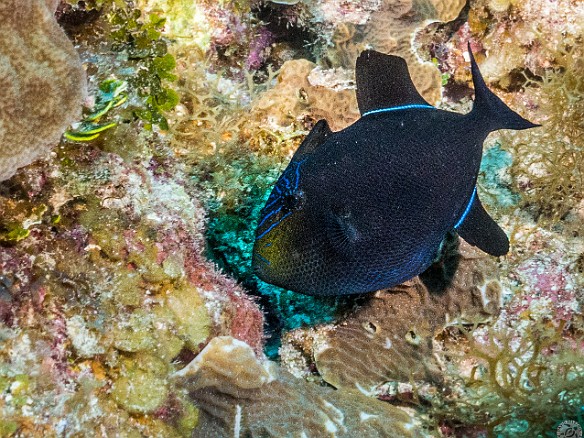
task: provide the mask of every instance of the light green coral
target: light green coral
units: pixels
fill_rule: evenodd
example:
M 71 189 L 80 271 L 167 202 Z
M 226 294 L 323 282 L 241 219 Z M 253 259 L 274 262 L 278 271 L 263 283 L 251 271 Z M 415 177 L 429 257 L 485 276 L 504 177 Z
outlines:
M 169 394 L 169 389 L 167 381 L 164 377 L 168 369 L 168 365 L 154 356 L 145 354 L 135 356 L 132 361 L 128 360 L 122 362 L 123 373 L 119 378 L 114 381 L 111 391 L 112 397 L 119 405 L 130 413 L 139 414 L 144 414 L 151 413 L 160 407 L 165 401 Z
M 177 333 L 186 343 L 189 348 L 194 351 L 198 351 L 200 347 L 209 337 L 211 324 L 204 302 L 198 292 L 195 288 L 183 286 L 167 292 L 165 299 L 165 304 L 173 313 L 176 323 Z

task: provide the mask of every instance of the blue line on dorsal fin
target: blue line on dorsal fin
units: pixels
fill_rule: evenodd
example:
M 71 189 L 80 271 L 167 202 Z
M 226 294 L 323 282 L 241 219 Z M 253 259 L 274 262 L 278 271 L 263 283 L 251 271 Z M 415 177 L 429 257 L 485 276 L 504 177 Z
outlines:
M 361 114 L 380 109 L 404 105 L 421 104 L 430 104 L 420 94 L 413 83 L 405 60 L 399 56 L 388 55 L 372 50 L 365 50 L 359 56 L 356 62 L 356 91 L 358 106 Z
M 475 186 L 470 199 L 462 215 L 454 227 L 454 229 L 455 229 L 459 228 L 461 224 L 462 224 L 469 213 L 471 209 L 474 202 L 476 196 L 477 190 L 476 186 Z
M 378 113 L 396 111 L 400 110 L 413 109 L 437 109 L 431 105 L 423 104 L 409 104 L 411 105 L 406 105 L 394 107 L 384 108 L 368 111 L 362 114 L 362 117 L 369 115 Z

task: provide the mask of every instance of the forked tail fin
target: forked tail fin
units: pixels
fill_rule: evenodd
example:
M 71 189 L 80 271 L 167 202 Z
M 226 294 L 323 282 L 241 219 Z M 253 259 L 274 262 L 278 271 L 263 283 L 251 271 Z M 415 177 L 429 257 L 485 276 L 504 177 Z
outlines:
M 488 88 L 480 72 L 470 47 L 470 42 L 467 48 L 470 56 L 472 76 L 475 92 L 475 96 L 473 108 L 470 114 L 486 126 L 489 131 L 504 129 L 522 130 L 540 126 L 529 121 L 522 117 L 511 109 L 498 97 Z

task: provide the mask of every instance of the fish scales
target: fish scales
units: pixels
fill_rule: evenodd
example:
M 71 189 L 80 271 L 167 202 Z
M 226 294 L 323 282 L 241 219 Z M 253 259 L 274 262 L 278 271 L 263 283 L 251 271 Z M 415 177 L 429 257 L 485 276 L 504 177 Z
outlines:
M 362 117 L 344 130 L 332 133 L 325 121 L 319 121 L 306 138 L 277 182 L 262 212 L 257 231 L 253 258 L 254 270 L 263 280 L 294 291 L 314 295 L 337 295 L 369 292 L 394 286 L 419 274 L 429 267 L 439 254 L 442 242 L 449 233 L 457 232 L 470 243 L 493 255 L 502 255 L 508 251 L 508 239 L 482 207 L 476 193 L 476 182 L 481 160 L 483 142 L 490 131 L 503 128 L 525 129 L 537 126 L 512 111 L 486 87 L 471 52 L 471 63 L 475 88 L 475 103 L 472 111 L 465 115 L 436 109 L 423 100 L 412 83 L 404 59 L 367 50 L 357 60 L 357 96 Z

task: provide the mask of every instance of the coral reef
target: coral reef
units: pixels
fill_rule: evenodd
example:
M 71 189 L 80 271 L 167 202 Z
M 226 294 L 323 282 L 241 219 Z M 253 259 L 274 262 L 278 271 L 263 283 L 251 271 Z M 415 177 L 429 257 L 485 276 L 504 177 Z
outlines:
M 433 273 L 429 278 L 419 277 L 393 289 L 380 291 L 365 299 L 359 307 L 345 319 L 335 324 L 290 332 L 286 335 L 282 355 L 284 361 L 297 368 L 297 358 L 304 357 L 313 363 L 321 377 L 328 383 L 338 388 L 358 389 L 368 394 L 374 394 L 378 387 L 390 380 L 404 381 L 417 380 L 437 381 L 441 379 L 440 365 L 434 359 L 435 350 L 434 339 L 446 326 L 471 321 L 487 321 L 497 317 L 501 304 L 502 292 L 497 280 L 497 270 L 491 260 L 463 241 L 460 250 L 453 250 L 442 263 L 443 273 Z M 435 283 L 435 278 L 444 278 L 444 284 Z M 308 364 L 301 362 L 301 367 L 306 368 Z
M 508 96 L 531 112 L 530 116 L 542 121 L 542 128 L 529 133 L 501 137 L 501 146 L 522 159 L 515 161 L 511 169 L 515 190 L 523 195 L 523 203 L 543 224 L 553 225 L 566 216 L 582 199 L 583 175 L 582 160 L 576 159 L 582 147 L 582 135 L 584 127 L 580 116 L 584 110 L 584 66 L 582 50 L 584 10 L 580 2 L 565 0 L 553 5 L 538 1 L 520 2 L 477 2 L 469 15 L 470 30 L 490 56 L 480 66 L 485 78 L 507 92 L 517 90 L 521 92 Z M 561 9 L 563 13 L 558 15 L 555 11 Z
M 353 73 L 343 69 L 325 70 L 306 60 L 293 60 L 285 62 L 279 72 L 277 85 L 262 95 L 253 105 L 251 117 L 262 125 L 270 127 L 275 131 L 283 131 L 287 127 L 305 119 L 316 121 L 323 119 L 332 121 L 330 126 L 333 131 L 339 131 L 357 120 L 359 116 L 354 89 Z
M 56 396 L 63 401 L 51 416 L 38 424 L 57 429 L 59 422 L 74 423 L 73 431 L 88 431 L 106 427 L 113 433 L 124 428 L 137 431 L 145 414 L 149 416 L 152 430 L 162 428 L 170 434 L 175 420 L 179 422 L 193 415 L 191 406 L 169 387 L 168 378 L 174 362 L 193 357 L 213 335 L 230 335 L 246 341 L 259 352 L 263 339 L 263 318 L 258 308 L 233 281 L 221 275 L 202 256 L 204 245 L 203 210 L 187 192 L 178 167 L 173 167 L 173 179 L 161 169 L 171 170 L 171 163 L 151 168 L 125 164 L 120 157 L 92 148 L 66 148 L 67 160 L 51 162 L 52 174 L 45 174 L 43 191 L 31 195 L 28 202 L 45 206 L 39 218 L 27 224 L 28 236 L 0 251 L 0 266 L 10 307 L 2 312 L 6 326 L 0 363 L 0 373 L 10 389 L 19 378 L 27 378 L 29 390 L 39 395 L 29 410 L 34 415 L 48 408 Z M 21 431 L 26 430 L 26 417 L 8 389 L 2 407 L 4 418 Z M 93 412 L 87 419 L 82 412 L 90 404 Z M 1 205 L 11 205 L 11 197 L 1 197 Z M 165 420 L 165 412 L 170 409 L 173 421 Z M 27 215 L 27 205 L 21 202 L 18 206 Z M 160 142 L 155 145 L 160 150 L 166 146 Z M 43 362 L 35 361 L 48 353 Z M 80 389 L 74 382 L 84 382 Z
M 0 180 L 0 436 L 283 436 L 287 435 L 386 436 L 547 436 L 564 420 L 582 421 L 584 266 L 582 176 L 582 48 L 584 7 L 577 0 L 478 0 L 463 7 L 463 1 L 276 1 L 92 0 L 86 1 L 6 0 L 0 6 L 3 27 Z M 258 215 L 272 184 L 315 121 L 324 117 L 334 129 L 342 129 L 358 117 L 353 80 L 354 59 L 364 47 L 404 55 L 425 98 L 461 112 L 471 107 L 470 74 L 465 56 L 468 41 L 491 88 L 510 106 L 544 126 L 525 133 L 496 133 L 487 140 L 479 184 L 480 196 L 511 238 L 511 253 L 495 263 L 464 244 L 420 278 L 394 289 L 343 301 L 302 296 L 260 282 L 250 271 L 250 257 Z M 280 366 L 263 356 L 277 357 L 282 332 L 284 337 Z M 72 43 L 50 15 L 55 12 Z M 82 114 L 86 73 L 89 92 Z M 41 155 L 48 158 L 15 171 Z
M 404 411 L 385 403 L 369 399 L 361 394 L 334 390 L 295 378 L 272 362 L 257 359 L 250 346 L 229 337 L 217 337 L 212 340 L 194 360 L 174 376 L 188 391 L 190 396 L 201 409 L 198 425 L 192 435 L 197 437 L 249 436 L 254 437 L 311 436 L 324 436 L 328 434 L 339 437 L 354 436 L 355 430 L 366 437 L 399 437 L 422 436 L 421 426 Z
M 456 19 L 466 2 L 460 0 L 452 2 L 438 0 L 422 2 L 402 1 L 396 2 L 389 0 L 385 0 L 379 10 L 371 16 L 364 38 L 364 42 L 374 49 L 385 53 L 396 54 L 406 59 L 413 81 L 421 95 L 429 102 L 433 104 L 439 101 L 441 96 L 441 76 L 438 70 L 428 59 L 422 60 L 412 45 L 416 33 L 422 29 L 429 20 L 445 22 Z
M 0 181 L 10 178 L 18 168 L 28 164 L 45 155 L 59 140 L 68 125 L 80 117 L 82 105 L 86 94 L 85 74 L 75 49 L 52 15 L 54 2 L 47 4 L 42 0 L 11 1 L 7 0 L 0 5 L 0 21 L 2 25 L 2 40 L 0 52 L 2 86 L 0 110 Z

